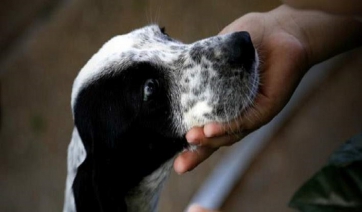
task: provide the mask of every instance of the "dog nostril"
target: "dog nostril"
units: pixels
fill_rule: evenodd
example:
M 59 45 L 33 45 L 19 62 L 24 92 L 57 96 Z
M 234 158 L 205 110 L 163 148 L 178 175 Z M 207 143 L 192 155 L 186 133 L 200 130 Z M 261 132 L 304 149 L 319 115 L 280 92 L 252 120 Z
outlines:
M 228 56 L 228 61 L 227 61 L 231 66 L 244 67 L 245 70 L 250 70 L 253 63 L 254 63 L 255 57 L 255 50 L 249 34 L 248 32 L 242 31 L 238 32 L 232 33 L 226 42 L 226 47 L 228 50 L 227 54 Z

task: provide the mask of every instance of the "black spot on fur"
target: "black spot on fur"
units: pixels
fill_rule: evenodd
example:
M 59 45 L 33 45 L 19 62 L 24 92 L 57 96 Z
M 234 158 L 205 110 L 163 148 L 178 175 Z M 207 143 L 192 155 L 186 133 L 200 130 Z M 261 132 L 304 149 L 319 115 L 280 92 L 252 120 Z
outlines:
M 197 102 L 196 100 L 191 100 L 187 102 L 185 110 L 186 111 L 193 107 L 194 107 Z
M 204 56 L 203 48 L 200 44 L 196 44 L 198 45 L 193 46 L 189 53 L 191 58 L 194 62 L 199 63 L 201 62 L 201 58 L 203 54 Z
M 195 65 L 191 63 L 186 64 L 184 67 L 183 65 L 183 69 L 186 69 L 184 70 L 189 69 L 195 68 L 194 67 Z
M 181 67 L 184 63 L 186 59 L 184 55 L 183 54 L 179 56 L 177 60 L 173 61 L 173 64 L 177 67 Z
M 207 82 L 209 79 L 210 74 L 209 71 L 205 70 L 202 70 L 201 73 L 201 77 L 202 81 Z
M 225 69 L 226 68 L 222 65 L 224 64 L 217 63 L 213 63 L 212 65 L 212 69 L 216 71 L 216 72 L 220 72 L 220 71 Z M 225 71 L 222 72 L 225 73 Z
M 181 86 L 180 90 L 181 90 L 182 93 L 189 93 L 190 92 L 190 88 L 187 86 Z
M 169 49 L 174 50 L 179 50 L 183 47 L 179 46 L 173 45 L 169 47 L 171 48 Z
M 192 91 L 192 94 L 196 96 L 200 96 L 200 94 L 205 90 L 200 86 L 196 88 L 192 88 L 191 93 Z
M 208 113 L 206 113 L 202 115 L 207 119 L 212 120 L 214 118 L 212 114 Z

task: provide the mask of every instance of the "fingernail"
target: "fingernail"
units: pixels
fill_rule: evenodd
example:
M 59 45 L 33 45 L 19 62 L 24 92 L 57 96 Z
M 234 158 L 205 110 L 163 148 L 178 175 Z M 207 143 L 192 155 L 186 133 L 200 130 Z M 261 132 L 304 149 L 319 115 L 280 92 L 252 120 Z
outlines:
M 174 163 L 174 171 L 179 175 L 181 175 L 185 173 L 186 172 L 187 172 L 186 168 L 184 163 L 185 163 L 182 158 L 177 158 Z
M 215 136 L 215 130 L 217 127 L 217 125 L 215 124 L 208 124 L 204 126 L 204 133 L 205 137 L 211 137 Z
M 199 139 L 197 139 L 197 137 L 193 135 L 188 135 L 187 134 L 186 139 L 189 144 L 195 145 L 199 145 L 200 143 Z
M 194 204 L 190 206 L 189 206 L 187 210 L 187 212 L 191 212 L 200 211 L 200 206 L 199 206 L 195 204 Z
M 176 171 L 176 174 L 179 175 L 179 176 L 184 174 L 184 172 L 180 172 Z
M 175 172 L 179 175 L 182 175 L 189 172 L 190 170 L 184 168 Z
M 200 143 L 200 141 L 196 140 L 188 140 L 188 143 L 193 145 L 198 146 Z
M 175 172 L 179 175 L 181 175 L 185 173 L 185 170 L 184 172 L 181 168 L 181 170 L 174 168 Z
M 192 205 L 188 207 L 187 212 L 201 212 L 212 211 L 210 210 L 209 210 L 197 204 L 192 204 Z

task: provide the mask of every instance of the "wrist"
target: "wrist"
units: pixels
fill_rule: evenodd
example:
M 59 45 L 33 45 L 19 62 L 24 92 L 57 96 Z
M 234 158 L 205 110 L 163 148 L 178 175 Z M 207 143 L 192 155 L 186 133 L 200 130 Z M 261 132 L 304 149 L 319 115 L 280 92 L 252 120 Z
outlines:
M 333 2 L 329 2 L 325 0 L 282 0 L 285 4 L 289 5 L 292 7 L 300 9 L 306 9 L 321 10 L 330 13 L 334 14 L 347 15 L 353 16 L 360 15 L 362 14 L 362 6 L 360 2 L 360 0 L 334 0 Z
M 317 11 L 297 10 L 284 5 L 283 5 L 270 12 L 272 16 L 274 16 L 280 24 L 283 30 L 285 30 L 301 42 L 306 51 L 308 64 L 309 67 L 324 60 L 343 52 L 362 45 L 362 23 L 351 17 L 336 16 Z

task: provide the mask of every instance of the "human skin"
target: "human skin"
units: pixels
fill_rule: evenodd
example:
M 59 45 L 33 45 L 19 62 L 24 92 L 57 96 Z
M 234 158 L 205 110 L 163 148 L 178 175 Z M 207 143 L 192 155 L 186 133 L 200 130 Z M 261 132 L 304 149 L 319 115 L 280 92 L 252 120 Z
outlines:
M 193 205 L 188 208 L 188 212 L 219 212 L 221 211 L 213 210 L 206 209 L 200 206 L 196 205 Z
M 334 14 L 353 16 L 356 16 L 361 15 L 362 9 L 362 4 L 360 0 L 332 0 L 334 1 L 326 0 L 284 0 L 283 2 L 288 5 L 295 8 L 302 9 L 308 9 L 319 10 Z
M 261 81 L 258 94 L 253 105 L 230 123 L 209 123 L 204 126 L 192 128 L 186 135 L 188 142 L 199 146 L 196 150 L 182 152 L 176 159 L 174 163 L 174 170 L 180 174 L 191 170 L 206 159 L 220 147 L 231 145 L 267 123 L 280 112 L 287 103 L 303 76 L 312 66 L 333 56 L 362 45 L 362 22 L 357 21 L 354 17 L 356 13 L 354 10 L 351 17 L 345 15 L 347 10 L 341 9 L 341 16 L 313 10 L 299 10 L 283 4 L 279 7 L 266 13 L 249 13 L 236 20 L 222 30 L 220 34 L 230 33 L 237 31 L 248 31 L 261 59 L 261 66 L 260 71 Z M 304 8 L 312 8 L 307 3 L 303 6 L 302 1 L 292 0 L 284 2 Z

